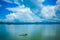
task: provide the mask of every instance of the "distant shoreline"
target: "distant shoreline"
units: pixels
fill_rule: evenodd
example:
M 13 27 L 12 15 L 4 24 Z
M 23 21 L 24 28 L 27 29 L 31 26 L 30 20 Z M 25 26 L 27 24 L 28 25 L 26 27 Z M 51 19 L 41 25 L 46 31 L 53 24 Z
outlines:
M 9 22 L 0 22 L 0 24 L 8 24 L 19 25 L 23 25 L 26 24 L 24 25 L 31 24 L 60 24 L 60 22 L 23 22 L 19 23 Z

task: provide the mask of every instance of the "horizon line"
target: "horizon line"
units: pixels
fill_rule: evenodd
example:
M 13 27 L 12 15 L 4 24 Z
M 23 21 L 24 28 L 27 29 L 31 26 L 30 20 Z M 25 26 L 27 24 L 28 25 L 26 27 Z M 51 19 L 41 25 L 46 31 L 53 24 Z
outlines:
M 60 24 L 60 22 L 18 22 L 20 23 L 14 22 L 0 22 L 0 24 L 11 24 L 15 25 L 19 24 L 17 25 L 29 24 Z

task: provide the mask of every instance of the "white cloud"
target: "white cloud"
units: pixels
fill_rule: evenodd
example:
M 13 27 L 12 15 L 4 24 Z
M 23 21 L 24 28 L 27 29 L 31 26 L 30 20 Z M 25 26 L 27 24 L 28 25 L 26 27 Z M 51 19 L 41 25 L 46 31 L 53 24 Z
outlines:
M 56 5 L 57 3 L 56 8 L 58 10 L 60 10 L 60 0 L 57 0 Z
M 55 8 L 56 10 L 56 14 L 59 19 L 60 19 L 60 0 L 57 0 L 56 4 L 57 4 Z
M 60 4 L 60 0 L 56 0 L 58 1 L 55 3 Z
M 56 7 L 57 5 L 54 6 L 49 5 L 45 6 L 41 3 L 44 2 L 45 0 L 37 0 L 35 3 L 36 3 L 36 4 L 40 9 L 43 9 L 41 10 L 40 17 L 42 16 L 43 18 L 45 18 L 45 19 L 54 19 L 53 17 L 56 17 Z M 58 1 L 58 4 L 60 4 L 60 2 L 59 2 L 60 0 Z M 60 5 L 59 5 L 59 8 L 58 9 L 60 10 L 59 8 L 60 8 Z
M 41 21 L 43 19 L 39 20 L 41 19 L 33 13 L 30 9 L 31 8 L 25 7 L 26 6 L 22 5 L 20 6 L 19 6 L 15 8 L 5 8 L 11 11 L 12 11 L 14 12 L 7 15 L 6 16 L 6 20 L 8 20 L 12 21 L 16 19 L 20 21 L 27 22 L 32 22 L 37 21 Z
M 44 20 L 53 19 L 53 17 L 57 17 L 56 16 L 55 12 L 56 10 L 55 11 L 56 6 L 50 6 L 52 5 L 48 6 L 50 5 L 45 6 L 41 3 L 45 1 L 46 0 L 40 0 L 34 1 L 36 2 L 34 3 L 42 9 L 40 15 L 39 13 L 40 17 L 36 16 L 30 9 L 30 8 L 24 6 L 26 5 L 19 5 L 20 3 L 19 4 L 18 0 L 14 0 L 14 3 L 18 4 L 19 6 L 14 8 L 5 8 L 7 9 L 13 12 L 14 13 L 11 13 L 6 15 L 6 19 L 4 20 L 14 21 L 16 19 L 20 21 L 27 22 L 40 22 L 38 21 L 42 22 Z M 60 8 L 60 4 L 58 3 L 59 6 L 56 8 L 59 9 Z M 45 19 L 40 18 L 41 16 Z M 33 0 L 30 1 L 34 2 Z M 55 19 L 56 20 L 58 18 L 55 18 Z M 38 8 L 37 11 L 39 11 Z M 22 0 L 22 1 L 23 1 L 24 0 Z M 59 1 L 58 0 L 58 2 L 59 2 Z
M 52 17 L 56 17 L 56 9 L 55 11 L 56 6 L 52 6 L 50 5 L 44 6 L 42 3 L 46 0 L 36 0 L 38 1 L 33 1 L 33 3 L 34 3 L 40 8 L 41 12 L 39 15 L 41 16 L 39 17 L 42 17 L 46 19 L 55 19 Z M 39 9 L 36 10 L 39 11 Z
M 6 15 L 7 20 L 11 21 L 12 20 L 13 22 L 16 16 L 14 13 L 12 14 L 10 14 Z
M 47 19 L 51 19 L 56 16 L 55 11 L 55 6 L 44 6 L 41 11 L 40 17 L 41 16 Z
M 57 6 L 53 6 L 49 5 L 45 6 L 42 4 L 45 0 L 38 0 L 34 2 L 36 3 L 35 4 L 39 7 L 41 12 L 40 11 L 40 15 L 39 13 L 40 17 L 42 17 L 48 20 L 49 19 L 53 19 L 53 17 L 57 17 L 56 16 L 55 12 L 56 14 L 55 7 Z M 38 8 L 36 12 L 40 10 Z
M 14 3 L 12 1 L 8 0 L 3 0 L 9 3 Z
M 20 5 L 19 0 L 3 0 L 9 3 L 14 3 L 18 5 Z

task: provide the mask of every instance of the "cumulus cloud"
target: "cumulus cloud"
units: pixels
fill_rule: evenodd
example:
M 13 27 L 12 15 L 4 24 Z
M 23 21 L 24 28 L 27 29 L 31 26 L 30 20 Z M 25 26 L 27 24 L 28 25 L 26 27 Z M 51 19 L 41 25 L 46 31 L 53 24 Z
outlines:
M 10 14 L 6 15 L 7 20 L 11 21 L 12 20 L 13 22 L 16 16 L 13 12 L 12 14 Z
M 6 19 L 3 19 L 7 21 L 9 20 L 11 22 L 11 21 L 14 22 L 14 20 L 18 20 L 19 22 L 41 22 L 45 20 L 46 21 L 47 20 L 48 21 L 48 20 L 54 21 L 55 20 L 56 21 L 60 20 L 58 18 L 53 18 L 56 17 L 56 13 L 55 13 L 56 10 L 55 10 L 55 7 L 56 9 L 60 9 L 58 7 L 56 8 L 56 6 L 47 5 L 47 6 L 45 6 L 41 3 L 44 2 L 45 0 L 37 0 L 37 2 L 36 2 L 36 6 L 39 6 L 41 8 L 41 10 L 37 9 L 37 11 L 36 11 L 37 14 L 37 11 L 42 11 L 39 13 L 39 16 L 35 15 L 35 12 L 32 12 L 30 8 L 25 6 L 25 5 L 20 5 L 14 8 L 6 8 L 8 10 L 12 11 L 12 13 L 6 15 Z M 15 0 L 14 3 L 19 4 L 18 0 Z M 52 18 L 53 20 L 51 20 Z M 59 1 L 56 1 L 59 2 Z M 23 2 L 23 0 L 22 1 Z M 31 0 L 31 1 L 33 1 Z M 41 16 L 39 17 L 39 16 Z M 41 18 L 41 17 L 43 17 Z M 59 4 L 59 3 L 58 3 Z
M 44 6 L 41 11 L 40 17 L 41 16 L 44 18 L 49 19 L 53 19 L 51 18 L 56 17 L 55 10 L 55 6 Z
M 32 22 L 36 21 L 41 21 L 43 19 L 40 20 L 40 17 L 36 16 L 30 9 L 30 8 L 24 6 L 24 5 L 20 5 L 22 6 L 19 6 L 15 8 L 5 8 L 11 11 L 12 11 L 14 12 L 7 15 L 6 16 L 6 20 L 14 21 L 16 19 L 20 21 L 27 22 Z
M 57 0 L 56 5 L 57 3 L 56 8 L 56 14 L 59 19 L 60 19 L 60 0 Z
M 60 0 L 56 0 L 58 1 L 55 3 L 60 4 Z
M 45 6 L 42 4 L 45 0 L 39 0 L 35 1 L 35 4 L 39 7 L 41 12 L 40 11 L 39 16 L 44 18 L 47 19 L 53 19 L 53 17 L 56 17 L 55 11 L 55 7 L 57 6 L 53 6 L 49 5 Z M 35 12 L 39 11 L 39 10 L 38 8 Z
M 56 5 L 57 3 L 56 8 L 58 10 L 60 10 L 60 0 L 57 0 Z
M 40 11 L 39 16 L 44 18 L 47 19 L 53 19 L 51 18 L 56 17 L 55 11 L 55 7 L 57 7 L 52 5 L 53 6 L 49 5 L 44 6 L 42 3 L 46 0 L 38 0 L 33 2 L 34 3 L 35 2 L 36 6 L 38 6 L 40 8 L 33 12 L 35 12 Z M 39 9 L 40 9 L 40 10 L 39 11 Z
M 50 21 L 59 21 L 60 19 L 57 16 L 59 16 L 60 17 L 59 14 L 58 15 L 56 15 L 56 6 L 58 11 L 59 10 L 60 11 L 59 7 L 60 8 L 60 0 L 57 1 L 57 3 L 58 5 L 56 5 L 55 6 L 53 5 L 51 6 L 51 5 L 47 5 L 45 6 L 42 4 L 45 0 L 38 0 L 38 2 L 35 3 L 41 8 L 41 11 L 39 15 L 40 17 L 42 17 L 43 19 L 46 19 L 47 21 L 50 20 Z M 59 12 L 60 13 L 60 12 Z
M 24 22 L 41 22 L 45 20 L 46 22 L 46 20 L 49 21 L 47 20 L 54 22 L 58 21 L 60 19 L 56 18 L 53 17 L 56 17 L 55 11 L 55 7 L 57 6 L 44 6 L 41 11 L 40 16 L 40 17 L 34 14 L 30 9 L 31 8 L 26 7 L 23 5 L 13 8 L 5 8 L 11 11 L 12 11 L 14 12 L 7 15 L 6 16 L 6 20 L 13 21 L 17 19 L 20 23 L 21 21 Z M 42 17 L 44 18 L 41 18 Z

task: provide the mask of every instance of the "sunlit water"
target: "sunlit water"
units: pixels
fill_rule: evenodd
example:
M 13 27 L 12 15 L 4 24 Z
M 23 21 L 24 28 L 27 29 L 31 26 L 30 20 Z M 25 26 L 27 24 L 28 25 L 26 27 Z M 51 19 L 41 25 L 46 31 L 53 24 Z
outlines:
M 56 40 L 60 39 L 60 24 L 46 24 L 34 25 L 35 24 L 29 25 L 5 25 L 7 24 L 3 25 L 5 24 L 0 24 L 0 40 Z M 22 34 L 28 34 L 25 36 L 21 36 L 19 35 L 24 35 Z

